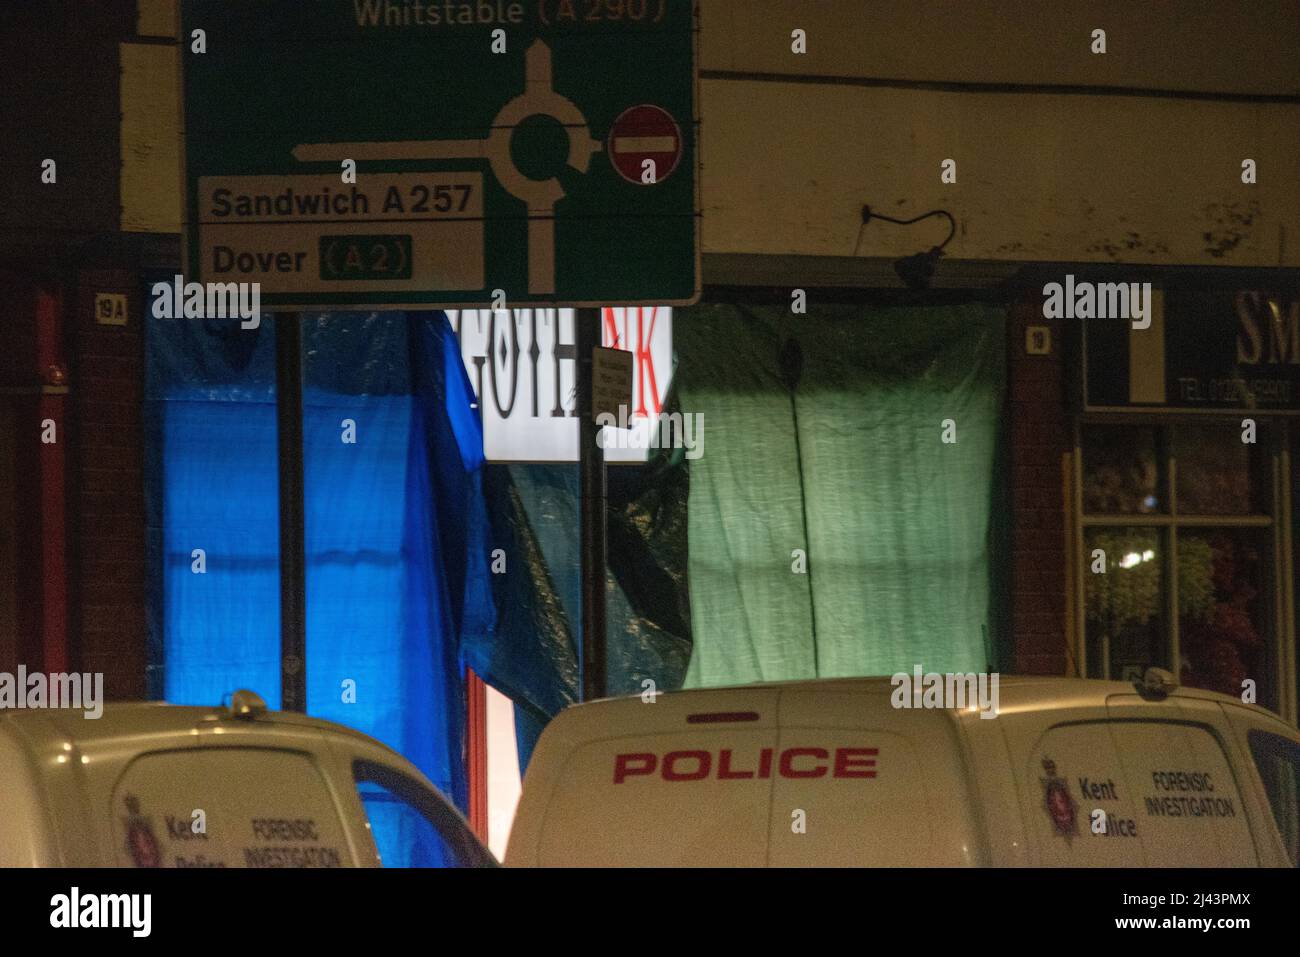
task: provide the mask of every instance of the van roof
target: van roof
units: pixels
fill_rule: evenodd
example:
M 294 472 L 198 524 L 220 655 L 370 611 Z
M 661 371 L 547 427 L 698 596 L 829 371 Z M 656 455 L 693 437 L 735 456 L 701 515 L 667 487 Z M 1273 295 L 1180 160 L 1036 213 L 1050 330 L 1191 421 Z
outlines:
M 1104 707 L 1110 695 L 1138 693 L 1139 686 L 1132 682 L 1031 675 L 998 675 L 999 713 L 1020 713 L 1074 707 Z M 790 690 L 887 696 L 894 690 L 894 679 L 890 676 L 825 678 L 688 689 L 667 694 L 681 701 L 684 696 L 705 698 L 710 695 L 758 690 Z M 1238 698 L 1207 690 L 1179 686 L 1169 693 L 1169 698 L 1188 697 L 1252 707 L 1275 717 L 1272 713 L 1256 705 L 1246 705 Z M 633 694 L 623 697 L 601 699 L 575 706 L 570 711 L 602 710 L 599 706 L 621 701 L 638 700 L 640 696 Z M 1152 706 L 1158 706 L 1161 698 L 1151 697 Z
M 161 702 L 112 702 L 104 704 L 102 715 L 96 719 L 85 718 L 79 709 L 7 709 L 0 712 L 0 732 L 10 723 L 29 737 L 56 734 L 66 740 L 87 744 L 137 736 L 166 736 L 172 734 L 186 734 L 217 721 L 298 729 L 313 729 L 354 738 L 380 748 L 400 758 L 400 754 L 390 747 L 351 728 L 329 721 L 293 712 L 267 710 L 250 717 L 233 717 L 224 706 L 184 706 Z

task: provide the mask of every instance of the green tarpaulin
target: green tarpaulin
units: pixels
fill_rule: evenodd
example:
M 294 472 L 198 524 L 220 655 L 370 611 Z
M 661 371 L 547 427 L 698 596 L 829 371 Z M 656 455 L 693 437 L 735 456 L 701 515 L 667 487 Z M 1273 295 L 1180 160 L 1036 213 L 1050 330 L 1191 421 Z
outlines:
M 694 648 L 686 685 L 699 686 L 829 676 L 889 674 L 921 665 L 927 671 L 978 671 L 992 666 L 998 608 L 993 544 L 1000 510 L 996 497 L 1005 349 L 1003 311 L 982 305 L 915 308 L 819 307 L 799 316 L 786 307 L 709 305 L 683 310 L 674 326 L 678 389 L 683 410 L 703 415 L 703 455 L 689 462 L 689 587 Z

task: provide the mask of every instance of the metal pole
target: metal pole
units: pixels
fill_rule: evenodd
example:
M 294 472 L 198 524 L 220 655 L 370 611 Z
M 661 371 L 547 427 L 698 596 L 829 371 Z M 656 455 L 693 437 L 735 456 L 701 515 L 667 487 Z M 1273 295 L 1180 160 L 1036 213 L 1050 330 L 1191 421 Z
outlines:
M 580 308 L 575 310 L 576 367 L 579 420 L 579 492 L 582 599 L 582 622 L 579 660 L 581 679 L 581 700 L 588 701 L 606 696 L 606 609 L 605 594 L 607 489 L 604 456 L 596 441 L 598 429 L 594 420 L 592 398 L 592 354 L 601 342 L 600 330 L 601 310 L 597 308 Z
M 282 312 L 275 315 L 276 345 L 276 382 L 280 557 L 281 703 L 281 710 L 306 712 L 305 614 L 305 529 L 302 416 L 301 317 L 298 312 Z

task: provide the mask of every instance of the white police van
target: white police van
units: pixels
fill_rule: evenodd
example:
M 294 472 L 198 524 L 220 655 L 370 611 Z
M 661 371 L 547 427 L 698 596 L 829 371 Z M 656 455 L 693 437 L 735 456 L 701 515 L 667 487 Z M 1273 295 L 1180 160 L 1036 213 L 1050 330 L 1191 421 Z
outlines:
M 506 866 L 1296 866 L 1300 861 L 1300 732 L 1271 713 L 1219 694 L 1174 687 L 1169 673 L 1152 670 L 1140 684 L 1059 678 L 1003 677 L 997 717 L 983 719 L 976 709 L 902 709 L 892 706 L 889 678 L 829 680 L 677 692 L 649 702 L 638 697 L 600 701 L 568 708 L 546 727 L 529 765 L 505 860 Z
M 495 862 L 461 817 L 410 762 L 377 741 L 339 725 L 289 712 L 269 712 L 258 696 L 240 690 L 226 708 L 181 707 L 164 704 L 107 704 L 98 720 L 67 710 L 0 711 L 0 866 L 253 867 L 490 866 Z

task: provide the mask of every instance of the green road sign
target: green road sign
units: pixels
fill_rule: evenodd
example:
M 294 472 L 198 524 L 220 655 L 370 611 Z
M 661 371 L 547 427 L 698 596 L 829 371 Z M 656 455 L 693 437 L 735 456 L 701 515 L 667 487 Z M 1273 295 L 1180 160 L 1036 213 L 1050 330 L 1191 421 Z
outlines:
M 691 0 L 182 0 L 186 278 L 206 282 L 260 282 L 262 303 L 272 308 L 389 308 L 486 306 L 502 293 L 508 305 L 688 304 L 699 296 L 695 10 Z

